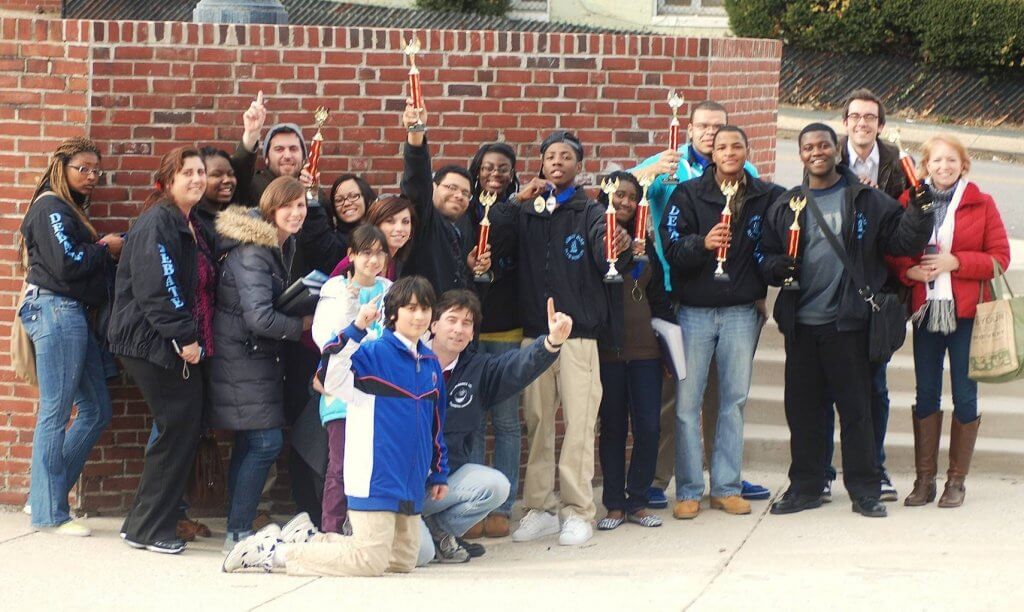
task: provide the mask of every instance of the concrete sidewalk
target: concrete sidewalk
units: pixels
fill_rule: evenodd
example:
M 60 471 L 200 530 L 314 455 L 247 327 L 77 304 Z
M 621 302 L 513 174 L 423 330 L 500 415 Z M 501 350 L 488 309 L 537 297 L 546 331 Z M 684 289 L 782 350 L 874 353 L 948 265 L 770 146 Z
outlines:
M 89 518 L 95 536 L 81 540 L 31 532 L 25 514 L 0 512 L 0 590 L 4 611 L 73 610 L 282 610 L 400 610 L 404 612 L 492 610 L 643 610 L 647 611 L 764 609 L 797 610 L 858 610 L 869 609 L 1016 610 L 1024 596 L 1024 511 L 1024 478 L 969 477 L 967 503 L 961 509 L 907 508 L 893 502 L 888 519 L 869 519 L 853 514 L 845 495 L 836 490 L 835 501 L 819 510 L 783 517 L 767 515 L 768 502 L 755 502 L 753 515 L 736 517 L 705 509 L 695 521 L 673 521 L 669 510 L 660 512 L 667 524 L 655 530 L 627 524 L 612 532 L 598 532 L 589 544 L 576 548 L 559 547 L 554 537 L 520 545 L 505 540 L 485 540 L 488 554 L 465 565 L 431 566 L 406 576 L 390 575 L 379 579 L 295 578 L 277 574 L 220 574 L 220 538 L 206 540 L 176 557 L 131 550 L 118 539 L 119 518 Z M 778 490 L 786 484 L 783 473 L 751 470 L 745 476 Z M 909 492 L 912 476 L 898 473 L 894 481 L 901 493 Z
M 911 148 L 916 147 L 932 136 L 941 133 L 952 133 L 957 135 L 965 144 L 973 156 L 982 156 L 1017 162 L 1024 162 L 1024 131 L 1004 128 L 983 128 L 966 126 L 908 121 L 895 118 L 888 118 L 885 136 L 890 129 L 899 129 L 904 145 Z M 817 121 L 824 122 L 841 134 L 845 133 L 841 111 L 822 111 L 791 106 L 780 105 L 778 113 L 777 128 L 780 136 L 794 137 L 806 124 Z

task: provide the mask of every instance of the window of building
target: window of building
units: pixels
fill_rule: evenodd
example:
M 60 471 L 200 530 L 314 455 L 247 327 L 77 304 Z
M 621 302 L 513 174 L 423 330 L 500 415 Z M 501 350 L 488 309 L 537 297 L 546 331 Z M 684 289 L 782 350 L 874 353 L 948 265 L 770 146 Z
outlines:
M 671 15 L 675 14 L 680 15 L 690 14 L 725 15 L 724 0 L 658 0 L 658 15 Z

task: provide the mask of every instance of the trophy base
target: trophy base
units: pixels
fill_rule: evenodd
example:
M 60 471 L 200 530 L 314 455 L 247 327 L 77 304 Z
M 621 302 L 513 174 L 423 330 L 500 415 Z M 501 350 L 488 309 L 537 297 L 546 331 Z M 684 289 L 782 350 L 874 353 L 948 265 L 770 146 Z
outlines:
M 801 288 L 798 281 L 794 280 L 783 283 L 782 291 L 799 291 Z
M 489 271 L 479 275 L 474 275 L 474 282 L 482 284 L 488 284 L 493 282 L 494 276 L 492 272 Z
M 603 282 L 607 284 L 619 284 L 623 283 L 623 277 L 619 274 L 610 270 L 603 278 Z
M 425 124 L 417 123 L 407 129 L 408 132 L 418 133 L 421 132 L 425 132 L 426 128 Z
M 663 184 L 670 185 L 678 185 L 680 182 L 675 175 L 671 175 L 662 181 Z
M 730 276 L 726 273 L 720 273 L 722 274 L 717 273 L 713 275 L 714 280 L 718 282 L 730 282 L 731 280 Z

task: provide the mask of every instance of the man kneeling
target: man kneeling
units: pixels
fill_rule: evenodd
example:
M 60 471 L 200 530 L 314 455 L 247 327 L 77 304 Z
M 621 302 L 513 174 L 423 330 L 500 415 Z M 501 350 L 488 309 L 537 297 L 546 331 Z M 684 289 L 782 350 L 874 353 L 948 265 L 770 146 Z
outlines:
M 460 563 L 485 553 L 481 544 L 465 542 L 462 537 L 469 529 L 506 501 L 510 488 L 509 480 L 498 470 L 468 462 L 471 456 L 483 456 L 483 449 L 473 448 L 482 441 L 473 434 L 480 428 L 485 408 L 515 396 L 556 361 L 561 345 L 571 332 L 572 320 L 569 316 L 555 311 L 553 300 L 548 300 L 548 335 L 540 337 L 526 347 L 498 355 L 480 353 L 468 347 L 482 321 L 481 305 L 476 295 L 469 290 L 455 289 L 444 293 L 434 309 L 431 348 L 438 358 L 443 371 L 448 397 L 443 431 L 452 473 L 448 476 L 449 494 L 442 500 L 429 499 L 424 502 L 418 565 L 425 565 L 432 560 L 443 563 Z

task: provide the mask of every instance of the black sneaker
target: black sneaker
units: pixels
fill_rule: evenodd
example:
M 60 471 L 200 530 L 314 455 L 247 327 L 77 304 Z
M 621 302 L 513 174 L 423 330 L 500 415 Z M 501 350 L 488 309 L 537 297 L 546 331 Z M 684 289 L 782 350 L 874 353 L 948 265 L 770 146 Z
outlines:
M 822 503 L 831 503 L 832 499 L 832 480 L 827 480 L 824 486 L 822 491 L 821 498 Z
M 880 501 L 887 502 L 893 502 L 898 501 L 898 495 L 897 491 L 892 484 L 889 475 L 883 469 L 881 478 Z
M 456 537 L 457 543 L 468 552 L 471 558 L 477 558 L 483 556 L 486 551 L 485 547 L 481 544 L 467 541 L 459 537 Z
M 770 509 L 770 513 L 778 515 L 790 514 L 820 507 L 823 504 L 821 495 L 805 494 L 799 494 L 790 492 L 786 492 L 781 500 L 773 503 Z
M 881 518 L 887 516 L 887 511 L 885 505 L 880 502 L 878 498 L 872 497 L 863 497 L 852 501 L 852 511 L 867 517 Z
M 152 542 L 146 545 L 145 549 L 152 552 L 167 554 L 176 554 L 180 553 L 186 548 L 186 544 L 183 540 L 177 539 L 171 539 L 169 540 L 160 540 Z
M 470 553 L 460 545 L 455 537 L 449 534 L 444 536 L 440 539 L 434 541 L 435 547 L 435 554 L 434 561 L 440 563 L 463 563 L 468 562 L 471 558 Z

